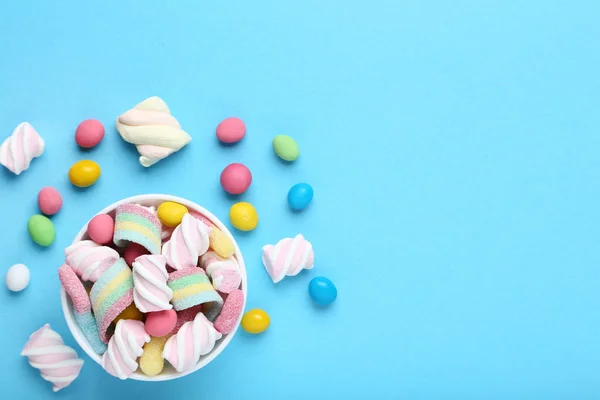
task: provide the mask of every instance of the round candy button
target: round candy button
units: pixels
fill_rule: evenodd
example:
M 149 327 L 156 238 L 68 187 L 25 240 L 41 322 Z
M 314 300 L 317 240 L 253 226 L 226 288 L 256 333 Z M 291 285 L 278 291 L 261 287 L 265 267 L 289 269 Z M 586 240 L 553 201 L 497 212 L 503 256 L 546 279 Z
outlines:
M 297 211 L 301 210 L 305 208 L 309 205 L 312 200 L 314 194 L 313 189 L 310 184 L 304 183 L 298 183 L 290 188 L 288 195 L 288 203 L 291 209 Z
M 268 314 L 264 311 L 260 309 L 252 309 L 245 313 L 242 319 L 241 324 L 242 328 L 249 333 L 254 334 L 258 334 L 263 332 L 269 327 L 270 323 L 270 318 Z
M 330 304 L 336 299 L 337 295 L 337 290 L 335 286 L 332 281 L 324 277 L 320 276 L 312 279 L 309 284 L 309 292 L 310 296 L 317 304 L 325 306 Z

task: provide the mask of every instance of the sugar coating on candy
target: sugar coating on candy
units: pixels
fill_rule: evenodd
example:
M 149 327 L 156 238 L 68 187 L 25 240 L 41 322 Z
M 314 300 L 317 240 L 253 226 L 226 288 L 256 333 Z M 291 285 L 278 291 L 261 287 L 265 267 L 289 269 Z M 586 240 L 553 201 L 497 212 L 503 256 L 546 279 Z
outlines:
M 120 247 L 125 247 L 130 243 L 136 243 L 141 245 L 147 249 L 151 254 L 160 254 L 162 242 L 161 237 L 161 224 L 158 218 L 155 214 L 145 207 L 133 204 L 126 204 L 117 206 L 115 222 L 115 228 L 113 240 L 116 245 Z
M 113 322 L 115 325 L 121 320 L 135 320 L 142 321 L 144 317 L 144 314 L 139 310 L 137 308 L 134 303 L 132 303 L 124 310 L 117 316 Z
M 238 288 L 241 283 L 241 276 L 238 263 L 234 257 L 224 258 L 221 257 L 213 251 L 209 251 L 200 258 L 200 266 L 205 269 L 206 273 L 210 278 L 214 288 L 221 293 L 229 293 Z
M 75 133 L 75 140 L 78 145 L 83 148 L 91 148 L 99 144 L 102 140 L 104 136 L 105 132 L 104 126 L 100 121 L 93 119 L 89 119 L 81 122 L 78 126 Z
M 0 146 L 0 163 L 12 172 L 17 175 L 28 169 L 33 158 L 41 156 L 44 152 L 45 142 L 33 127 L 27 122 L 23 122 L 17 126 L 13 132 Z
M 248 167 L 240 163 L 232 163 L 225 167 L 220 176 L 220 183 L 225 191 L 231 194 L 237 195 L 246 191 L 252 183 L 252 175 Z
M 148 250 L 144 247 L 136 243 L 130 243 L 124 252 L 123 257 L 128 265 L 132 266 L 134 261 L 139 257 L 146 254 L 149 254 Z
M 82 280 L 94 282 L 119 259 L 119 254 L 113 249 L 109 247 L 100 245 L 90 240 L 84 240 L 73 244 L 65 249 L 66 261 L 69 266 L 80 276 Z
M 106 214 L 100 214 L 93 217 L 88 224 L 88 234 L 93 241 L 99 244 L 104 245 L 111 243 L 113 238 L 114 230 L 114 220 L 110 215 Z
M 169 302 L 173 296 L 173 292 L 167 285 L 167 281 L 169 276 L 166 269 L 166 258 L 162 255 L 143 255 L 137 258 L 133 263 L 134 301 L 138 309 L 143 312 L 153 312 L 172 309 L 172 305 Z
M 9 268 L 7 272 L 5 277 L 5 281 L 7 288 L 11 291 L 16 292 L 24 290 L 28 286 L 30 279 L 30 272 L 27 266 L 23 264 L 15 264 Z
M 145 324 L 145 328 L 148 333 L 152 336 L 162 337 L 172 332 L 176 325 L 177 324 L 178 316 L 175 310 L 171 309 L 166 310 L 148 313 L 146 319 Z
M 63 202 L 62 198 L 59 192 L 55 188 L 47 186 L 41 189 L 38 195 L 38 205 L 42 213 L 46 215 L 53 215 L 59 212 L 62 206 Z
M 115 318 L 133 302 L 133 284 L 132 273 L 123 259 L 119 259 L 94 283 L 90 295 L 92 306 L 96 319 L 102 341 L 108 344 L 108 328 Z
M 224 143 L 234 143 L 242 140 L 246 133 L 246 127 L 244 123 L 241 119 L 235 117 L 231 117 L 225 119 L 217 126 L 216 133 L 218 140 Z
M 166 258 L 168 265 L 176 270 L 180 270 L 188 268 L 194 268 L 197 266 L 199 257 L 206 253 L 209 247 L 209 241 L 210 229 L 203 223 L 193 217 L 189 214 L 185 214 L 180 225 L 176 227 L 170 239 L 162 246 L 162 253 Z
M 169 337 L 168 335 L 163 337 L 151 337 L 150 342 L 146 343 L 143 348 L 143 353 L 139 360 L 139 366 L 141 371 L 147 376 L 155 376 L 161 373 L 164 367 L 164 359 L 162 354 L 166 343 Z
M 176 334 L 179 330 L 186 322 L 193 321 L 198 313 L 202 313 L 203 309 L 203 305 L 201 304 L 177 312 L 177 320 L 176 324 L 174 328 L 171 332 L 171 334 Z
M 177 312 L 200 304 L 209 303 L 214 303 L 216 312 L 218 312 L 223 302 L 222 297 L 216 292 L 205 273 L 201 268 L 187 268 L 186 269 L 175 271 L 169 274 L 168 285 L 173 291 L 172 305 Z
M 75 312 L 82 314 L 91 311 L 91 303 L 85 288 L 80 280 L 72 269 L 72 268 L 65 264 L 58 268 L 58 273 L 62 286 L 72 301 Z
M 83 360 L 79 359 L 75 350 L 65 345 L 60 335 L 51 329 L 49 324 L 45 324 L 44 326 L 32 334 L 21 352 L 21 356 L 27 357 L 30 365 L 39 370 L 43 379 L 52 383 L 54 393 L 70 385 L 78 376 L 83 365 Z
M 215 227 L 211 233 L 209 240 L 210 244 L 210 248 L 216 252 L 220 257 L 227 258 L 231 257 L 235 252 L 235 247 L 232 240 L 230 238 L 226 233 Z
M 183 325 L 177 334 L 168 339 L 163 352 L 163 357 L 170 362 L 173 367 L 179 372 L 189 371 L 195 367 L 201 356 L 208 354 L 212 351 L 217 340 L 221 339 L 222 334 L 215 329 L 213 325 L 202 313 L 196 315 L 193 322 L 188 322 Z
M 226 299 L 219 315 L 214 322 L 214 326 L 216 330 L 223 334 L 228 334 L 232 332 L 237 324 L 243 311 L 244 301 L 244 296 L 242 290 L 236 289 L 229 294 Z
M 148 167 L 176 152 L 186 145 L 192 140 L 191 136 L 181 129 L 179 122 L 173 117 L 166 103 L 158 97 L 151 97 L 140 103 L 130 110 L 118 117 L 116 126 L 121 137 L 127 142 L 135 144 L 140 155 L 139 161 L 142 166 Z
M 278 283 L 286 276 L 294 276 L 304 269 L 312 269 L 314 266 L 314 254 L 311 243 L 306 240 L 301 233 L 293 238 L 286 238 L 279 241 L 275 246 L 271 245 L 267 245 L 263 247 L 262 256 L 263 263 L 274 283 Z
M 122 320 L 117 323 L 114 335 L 112 336 L 108 345 L 108 350 L 103 354 L 101 363 L 104 369 L 110 374 L 121 379 L 126 379 L 132 375 L 138 367 L 137 359 L 143 354 L 143 346 L 150 341 L 150 337 L 144 329 L 144 325 L 141 321 L 126 320 Z
M 89 311 L 81 314 L 76 312 L 74 313 L 75 319 L 78 325 L 84 334 L 90 345 L 95 353 L 101 355 L 107 350 L 107 345 L 100 339 L 97 323 L 94 316 L 91 311 Z

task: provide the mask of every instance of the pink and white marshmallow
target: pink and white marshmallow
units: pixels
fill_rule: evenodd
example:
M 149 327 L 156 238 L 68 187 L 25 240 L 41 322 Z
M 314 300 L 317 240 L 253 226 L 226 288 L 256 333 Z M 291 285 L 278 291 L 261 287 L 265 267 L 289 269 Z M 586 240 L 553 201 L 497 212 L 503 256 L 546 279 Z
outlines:
M 162 246 L 162 253 L 166 258 L 168 265 L 176 270 L 180 270 L 197 266 L 199 257 L 205 254 L 209 247 L 209 237 L 211 230 L 205 224 L 188 214 L 185 214 L 180 225 L 175 228 L 169 240 Z
M 133 271 L 133 279 L 134 289 L 133 294 L 136 307 L 142 312 L 147 313 L 172 309 L 170 302 L 173 296 L 173 291 L 167 286 L 168 274 L 166 268 L 166 258 L 162 255 L 142 255 L 135 260 L 132 265 Z
M 209 251 L 200 258 L 200 266 L 205 269 L 206 273 L 210 278 L 214 288 L 221 293 L 231 293 L 233 290 L 238 289 L 241 283 L 241 276 L 238 263 L 234 257 L 224 258 L 220 257 L 213 251 Z
M 116 262 L 120 256 L 115 250 L 109 247 L 100 245 L 91 240 L 85 240 L 76 243 L 70 246 L 65 249 L 66 262 L 76 273 L 82 280 L 87 281 L 96 282 L 100 276 Z
M 222 334 L 215 329 L 212 323 L 208 320 L 204 314 L 198 313 L 192 322 L 186 322 L 179 330 L 177 334 L 168 339 L 163 350 L 163 357 L 179 372 L 189 371 L 194 368 L 199 361 L 201 356 L 208 354 L 212 351 L 217 340 L 221 339 Z
M 17 175 L 28 169 L 33 158 L 41 156 L 44 152 L 45 142 L 33 127 L 27 122 L 23 122 L 16 127 L 11 136 L 5 139 L 0 148 L 0 163 L 12 172 Z
M 102 355 L 102 366 L 108 373 L 123 380 L 128 378 L 135 372 L 138 367 L 137 359 L 143 354 L 143 346 L 151 340 L 150 335 L 145 331 L 143 322 L 135 320 L 120 320 L 116 326 L 114 335 L 112 336 L 108 345 L 108 350 Z
M 27 357 L 30 365 L 39 370 L 43 379 L 52 383 L 54 393 L 70 385 L 78 376 L 83 365 L 84 361 L 79 359 L 75 350 L 65 345 L 60 335 L 51 329 L 50 324 L 46 324 L 32 334 L 22 350 L 21 355 Z
M 295 238 L 285 238 L 281 240 L 275 245 L 267 245 L 263 247 L 262 254 L 262 261 L 267 271 L 274 283 L 278 283 L 286 276 L 294 276 L 300 273 L 304 269 L 312 269 L 314 266 L 314 252 L 311 243 L 306 240 L 302 234 L 298 234 Z

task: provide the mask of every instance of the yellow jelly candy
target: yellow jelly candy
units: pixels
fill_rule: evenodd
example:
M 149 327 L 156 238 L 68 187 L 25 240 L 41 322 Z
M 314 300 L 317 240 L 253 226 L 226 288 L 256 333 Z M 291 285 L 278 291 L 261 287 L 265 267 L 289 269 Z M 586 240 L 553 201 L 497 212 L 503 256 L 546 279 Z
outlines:
M 229 215 L 232 223 L 234 227 L 240 230 L 245 231 L 250 231 L 256 228 L 258 221 L 258 215 L 254 207 L 250 203 L 244 202 L 240 202 L 235 204 L 231 207 Z
M 142 321 L 143 319 L 143 313 L 137 309 L 137 308 L 134 303 L 132 303 L 125 309 L 115 318 L 114 322 L 115 326 L 116 324 L 119 320 L 135 320 Z
M 87 187 L 93 185 L 97 181 L 100 176 L 101 172 L 100 166 L 93 161 L 89 160 L 82 160 L 73 164 L 69 171 L 69 179 L 74 186 L 81 187 Z
M 169 227 L 174 228 L 180 224 L 184 215 L 188 213 L 188 209 L 184 205 L 174 202 L 167 201 L 159 205 L 157 211 L 157 215 L 161 222 L 165 225 Z
M 262 333 L 269 327 L 270 323 L 270 318 L 268 314 L 264 311 L 260 309 L 252 309 L 245 313 L 242 319 L 241 324 L 242 328 L 249 333 L 256 334 Z
M 161 373 L 164 366 L 163 349 L 170 335 L 162 337 L 151 337 L 150 342 L 146 343 L 143 348 L 144 351 L 139 360 L 139 367 L 144 374 L 148 376 L 155 376 Z
M 224 232 L 214 226 L 209 238 L 210 248 L 222 258 L 228 258 L 234 254 L 235 250 L 233 243 L 229 237 Z

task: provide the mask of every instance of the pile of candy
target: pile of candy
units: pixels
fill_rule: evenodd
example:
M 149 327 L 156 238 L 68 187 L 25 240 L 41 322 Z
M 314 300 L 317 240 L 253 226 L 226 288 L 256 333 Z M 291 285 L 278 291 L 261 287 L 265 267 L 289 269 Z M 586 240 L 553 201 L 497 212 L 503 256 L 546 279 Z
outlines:
M 87 235 L 89 239 L 74 243 L 65 250 L 66 262 L 58 270 L 61 283 L 73 304 L 75 319 L 94 351 L 102 357 L 102 366 L 109 373 L 121 379 L 129 378 L 138 368 L 147 376 L 155 376 L 162 372 L 166 359 L 179 373 L 194 369 L 202 356 L 210 353 L 221 338 L 233 331 L 243 311 L 244 295 L 241 289 L 242 277 L 231 238 L 205 216 L 178 203 L 164 201 L 156 208 L 133 204 L 122 204 L 113 213 L 96 215 L 88 224 Z

